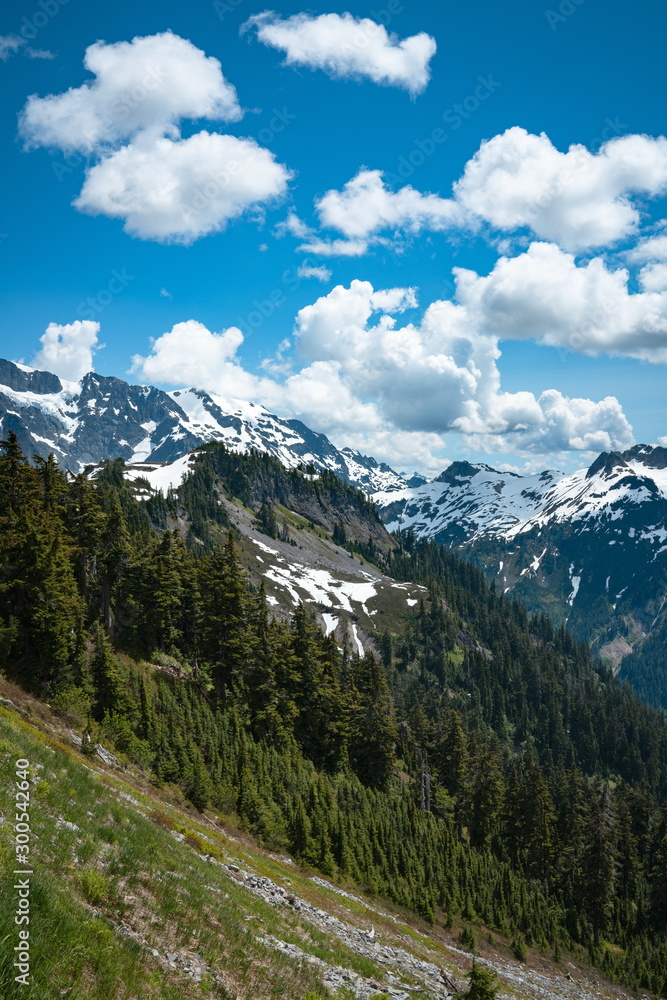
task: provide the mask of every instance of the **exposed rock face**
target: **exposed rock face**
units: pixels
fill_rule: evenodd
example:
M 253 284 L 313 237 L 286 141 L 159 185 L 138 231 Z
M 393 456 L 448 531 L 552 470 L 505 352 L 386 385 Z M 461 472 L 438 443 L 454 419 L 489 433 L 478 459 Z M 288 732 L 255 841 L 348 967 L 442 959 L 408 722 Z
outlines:
M 654 630 L 667 625 L 667 448 L 638 445 L 627 451 L 603 453 L 587 468 L 567 475 L 551 470 L 527 477 L 464 462 L 454 462 L 434 482 L 398 491 L 386 491 L 373 496 L 389 529 L 410 528 L 420 537 L 429 537 L 454 548 L 481 567 L 503 592 L 512 592 L 532 610 L 544 611 L 558 622 L 565 622 L 580 638 L 592 641 L 596 649 L 615 667 Z
M 78 383 L 65 382 L 49 372 L 40 372 L 0 359 L 0 426 L 2 435 L 14 430 L 25 454 L 44 457 L 53 452 L 61 465 L 75 472 L 106 459 L 122 458 L 128 463 L 154 462 L 170 463 L 207 441 L 222 441 L 231 451 L 244 452 L 253 449 L 271 454 L 289 468 L 304 464 L 331 470 L 345 482 L 369 492 L 402 488 L 408 481 L 387 466 L 348 448 L 339 451 L 325 435 L 314 432 L 297 420 L 281 420 L 261 406 L 235 399 L 228 399 L 193 388 L 166 392 L 153 387 L 131 385 L 119 379 L 89 373 Z

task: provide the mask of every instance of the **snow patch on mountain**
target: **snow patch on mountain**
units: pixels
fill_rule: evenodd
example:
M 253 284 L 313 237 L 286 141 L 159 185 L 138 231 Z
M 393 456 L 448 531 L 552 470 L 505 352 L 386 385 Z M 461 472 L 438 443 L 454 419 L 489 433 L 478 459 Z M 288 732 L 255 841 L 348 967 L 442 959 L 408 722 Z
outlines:
M 177 463 L 197 446 L 211 442 L 222 442 L 232 452 L 246 452 L 252 449 L 270 454 L 288 468 L 312 464 L 318 471 L 329 470 L 349 484 L 370 493 L 401 490 L 409 481 L 386 465 L 349 448 L 337 449 L 325 435 L 316 433 L 297 420 L 283 420 L 258 404 L 208 393 L 192 387 L 167 392 L 148 386 L 133 386 L 121 380 L 89 373 L 79 383 L 67 382 L 52 374 L 0 359 L 0 429 L 4 435 L 14 430 L 25 453 L 46 457 L 52 451 L 60 463 L 75 473 L 108 459 L 122 458 L 130 465 L 150 464 L 151 469 L 135 470 L 133 477 L 144 476 L 168 489 L 180 484 L 183 467 Z M 159 469 L 174 464 L 166 472 Z
M 667 498 L 667 449 L 639 446 L 617 457 L 618 461 L 601 463 L 602 455 L 591 467 L 568 474 L 549 470 L 530 476 L 520 476 L 497 471 L 484 465 L 474 466 L 464 462 L 453 463 L 437 480 L 417 487 L 394 491 L 380 491 L 373 495 L 389 531 L 411 528 L 417 536 L 437 537 L 452 544 L 463 544 L 490 537 L 517 539 L 523 534 L 550 524 L 566 522 L 588 528 L 592 520 L 608 523 L 622 519 L 628 508 L 636 508 L 657 498 Z
M 569 574 L 572 590 L 568 599 L 568 604 L 572 606 L 579 590 L 581 582 L 581 575 L 574 575 L 574 563 L 571 563 L 569 570 Z

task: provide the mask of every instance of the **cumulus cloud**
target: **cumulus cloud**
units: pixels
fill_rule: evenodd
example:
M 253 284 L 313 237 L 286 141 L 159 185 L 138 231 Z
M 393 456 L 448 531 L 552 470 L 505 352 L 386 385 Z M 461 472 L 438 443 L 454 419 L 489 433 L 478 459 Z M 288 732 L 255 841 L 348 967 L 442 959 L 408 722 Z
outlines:
M 314 266 L 303 264 L 298 267 L 297 276 L 304 279 L 315 278 L 323 282 L 326 282 L 330 280 L 332 272 L 324 266 Z
M 219 60 L 208 56 L 189 41 L 168 31 L 163 33 L 110 44 L 100 41 L 87 47 L 83 65 L 95 76 L 94 80 L 60 94 L 29 98 L 20 116 L 20 131 L 30 146 L 50 146 L 68 151 L 77 150 L 87 153 L 114 146 L 146 129 L 177 136 L 180 119 L 238 120 L 242 115 L 235 89 L 224 77 Z
M 587 400 L 568 400 L 553 390 L 536 399 L 531 392 L 503 393 L 496 361 L 500 354 L 496 337 L 478 331 L 464 306 L 448 301 L 435 302 L 427 308 L 421 324 L 398 327 L 392 313 L 414 304 L 414 293 L 409 289 L 375 292 L 368 282 L 353 281 L 349 289 L 339 286 L 297 315 L 298 350 L 311 364 L 325 357 L 339 366 L 344 380 L 357 397 L 374 399 L 384 419 L 399 430 L 442 434 L 453 430 L 472 436 L 492 437 L 499 450 L 542 451 L 591 449 L 599 441 L 604 446 L 628 446 L 633 436 L 617 400 L 610 398 L 598 403 Z M 373 324 L 373 313 L 380 313 Z
M 393 192 L 385 182 L 382 171 L 362 169 L 340 190 L 330 190 L 315 202 L 322 227 L 337 230 L 349 239 L 374 242 L 382 231 L 422 232 L 457 229 L 475 232 L 485 223 L 492 231 L 514 234 L 523 229 L 575 253 L 612 245 L 637 233 L 641 218 L 640 198 L 655 197 L 667 191 L 667 138 L 630 135 L 609 140 L 594 154 L 581 145 L 571 145 L 567 152 L 558 151 L 545 134 L 535 135 L 515 126 L 485 142 L 465 165 L 462 175 L 453 185 L 452 197 L 420 192 L 408 184 Z M 642 254 L 665 253 L 666 236 L 644 241 L 628 259 L 639 261 Z
M 530 339 L 592 355 L 602 352 L 636 358 L 656 363 L 667 363 L 667 291 L 650 290 L 650 280 L 643 292 L 631 293 L 628 287 L 629 275 L 626 269 L 610 270 L 601 258 L 595 258 L 578 267 L 573 255 L 552 244 L 533 243 L 526 252 L 513 258 L 501 257 L 488 276 L 482 277 L 472 271 L 454 268 L 457 301 L 464 307 L 476 330 L 501 339 Z
M 425 32 L 400 40 L 396 35 L 387 33 L 385 27 L 368 18 L 356 18 L 349 13 L 312 16 L 305 13 L 299 13 L 283 20 L 275 12 L 267 11 L 250 18 L 241 29 L 256 28 L 258 40 L 286 53 L 285 64 L 320 69 L 335 78 L 368 78 L 376 83 L 406 89 L 413 95 L 423 92 L 430 78 L 429 63 L 436 51 L 436 41 Z
M 367 241 L 361 240 L 352 240 L 336 239 L 332 240 L 316 239 L 311 239 L 307 242 L 297 247 L 297 252 L 311 253 L 315 255 L 329 257 L 341 256 L 342 257 L 357 257 L 362 256 L 367 252 L 368 246 Z
M 646 264 L 641 270 L 638 275 L 638 281 L 644 292 L 662 292 L 667 290 L 667 262 Z
M 461 222 L 463 213 L 455 201 L 432 194 L 423 194 L 408 185 L 394 193 L 384 185 L 382 172 L 378 170 L 362 170 L 347 183 L 342 191 L 330 190 L 315 203 L 323 227 L 336 229 L 351 239 L 367 238 L 382 230 L 390 229 L 395 230 L 402 229 L 414 232 L 422 230 L 443 230 Z
M 80 211 L 125 219 L 125 232 L 144 239 L 187 244 L 206 234 L 223 229 L 228 222 L 250 209 L 274 200 L 285 192 L 290 175 L 287 168 L 276 162 L 274 155 L 252 140 L 203 131 L 184 140 L 144 137 L 122 148 L 90 169 L 81 192 L 74 204 Z
M 557 150 L 545 134 L 534 135 L 519 127 L 514 127 L 484 143 L 467 164 L 461 178 L 454 186 L 454 195 L 463 208 L 487 221 L 494 228 L 506 231 L 527 227 L 540 238 L 556 242 L 565 249 L 575 251 L 610 245 L 635 233 L 640 220 L 640 212 L 631 199 L 633 195 L 656 196 L 667 190 L 667 138 L 631 135 L 612 139 L 602 145 L 597 153 L 591 153 L 583 145 L 572 145 L 565 154 Z
M 210 332 L 203 324 L 194 320 L 177 323 L 171 330 L 153 341 L 151 353 L 147 358 L 137 354 L 133 358 L 132 371 L 139 372 L 149 380 L 162 383 L 194 384 L 199 387 L 210 387 L 210 372 L 215 372 L 216 381 L 224 380 L 227 369 L 237 367 L 231 362 L 243 340 L 243 334 L 237 327 L 231 327 L 218 334 Z
M 304 239 L 311 235 L 312 231 L 308 225 L 294 212 L 290 211 L 286 219 L 278 223 L 274 230 L 274 235 L 281 238 L 287 235 L 291 235 L 299 239 Z
M 413 288 L 375 289 L 369 282 L 354 280 L 349 287 L 338 286 L 298 312 L 295 327 L 295 347 L 290 363 L 268 369 L 269 375 L 257 376 L 246 371 L 236 354 L 243 338 L 235 327 L 216 335 L 195 322 L 178 325 L 154 343 L 149 357 L 135 357 L 135 369 L 148 379 L 178 386 L 189 381 L 209 391 L 259 402 L 280 414 L 296 417 L 342 444 L 348 444 L 404 467 L 438 465 L 447 432 L 465 435 L 469 446 L 527 454 L 541 454 L 555 451 L 624 448 L 633 443 L 632 431 L 617 400 L 611 396 L 599 401 L 568 398 L 550 389 L 537 398 L 530 392 L 507 393 L 501 387 L 497 361 L 500 353 L 496 336 L 477 330 L 465 305 L 449 301 L 432 302 L 420 322 L 399 324 L 397 317 L 417 304 Z
M 643 263 L 657 261 L 667 261 L 667 233 L 661 233 L 661 234 L 646 238 L 642 240 L 626 254 L 628 260 L 633 263 Z M 660 225 L 665 226 L 666 223 L 664 219 Z
M 168 32 L 112 44 L 98 42 L 86 49 L 85 64 L 96 79 L 61 94 L 29 98 L 20 117 L 20 130 L 29 146 L 40 145 L 85 152 L 98 160 L 87 169 L 83 188 L 72 204 L 82 212 L 123 219 L 125 232 L 143 239 L 188 244 L 207 234 L 222 230 L 228 222 L 252 210 L 260 216 L 262 207 L 284 194 L 291 173 L 253 140 L 203 131 L 184 139 L 179 136 L 182 119 L 237 120 L 242 114 L 234 87 L 224 78 L 219 61 L 207 55 L 187 40 Z
M 51 372 L 66 380 L 76 382 L 93 369 L 93 353 L 102 346 L 98 342 L 100 323 L 88 320 L 78 321 L 64 325 L 50 323 L 40 341 L 42 346 L 40 350 L 30 362 L 31 367 Z

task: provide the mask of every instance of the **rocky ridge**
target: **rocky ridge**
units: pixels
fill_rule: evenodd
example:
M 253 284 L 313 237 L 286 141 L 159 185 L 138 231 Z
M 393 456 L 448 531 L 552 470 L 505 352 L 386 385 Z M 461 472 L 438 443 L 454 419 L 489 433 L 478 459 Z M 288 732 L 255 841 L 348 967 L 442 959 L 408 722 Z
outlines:
M 404 487 L 406 479 L 388 466 L 349 448 L 337 449 L 325 435 L 312 431 L 299 420 L 283 420 L 258 404 L 227 398 L 192 387 L 166 392 L 151 386 L 132 385 L 117 378 L 88 373 L 77 383 L 0 359 L 0 430 L 3 436 L 14 430 L 25 454 L 46 457 L 53 452 L 60 464 L 76 472 L 107 459 L 122 458 L 128 463 L 172 463 L 203 443 L 221 440 L 231 451 L 244 452 L 254 449 L 272 455 L 288 468 L 312 464 L 316 469 L 333 471 L 344 481 L 368 492 Z
M 667 448 L 639 445 L 623 453 L 603 453 L 590 466 L 569 474 L 548 470 L 527 477 L 465 462 L 454 462 L 434 482 L 398 491 L 384 491 L 373 495 L 388 529 L 411 529 L 418 537 L 428 537 L 454 548 L 481 568 L 502 592 L 516 595 L 530 610 L 544 612 L 558 623 L 565 622 L 580 639 L 591 641 L 595 649 L 617 669 L 624 657 L 667 620 Z

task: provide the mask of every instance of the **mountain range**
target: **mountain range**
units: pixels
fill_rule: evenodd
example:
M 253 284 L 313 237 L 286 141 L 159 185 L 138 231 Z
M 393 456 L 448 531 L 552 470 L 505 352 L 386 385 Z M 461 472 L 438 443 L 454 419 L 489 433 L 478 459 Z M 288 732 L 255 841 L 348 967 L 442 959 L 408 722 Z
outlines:
M 282 420 L 260 405 L 235 399 L 231 400 L 192 387 L 166 392 L 154 387 L 129 384 L 117 378 L 88 373 L 78 382 L 68 382 L 52 374 L 0 359 L 0 425 L 5 436 L 10 429 L 16 433 L 23 452 L 47 457 L 52 451 L 61 465 L 76 473 L 105 459 L 122 458 L 129 464 L 174 462 L 202 443 L 221 440 L 231 452 L 246 452 L 253 449 L 270 454 L 288 468 L 312 464 L 316 469 L 332 471 L 345 482 L 369 493 L 415 485 L 425 480 L 420 476 L 408 480 L 385 465 L 350 448 L 336 449 L 325 435 L 316 433 L 297 420 Z
M 400 491 L 386 491 L 373 496 L 389 529 L 411 529 L 419 537 L 428 537 L 454 548 L 485 571 L 503 593 L 511 592 L 530 609 L 545 611 L 556 623 L 565 623 L 580 638 L 592 642 L 594 649 L 616 666 L 650 634 L 664 626 L 667 600 L 667 448 L 639 445 L 625 452 L 602 453 L 589 467 L 567 474 L 548 470 L 529 477 L 495 470 L 487 466 L 455 461 L 435 481 Z
M 531 611 L 543 611 L 558 624 L 563 623 L 618 670 L 630 653 L 640 657 L 646 639 L 667 636 L 667 448 L 639 445 L 623 453 L 602 453 L 589 467 L 567 474 L 549 469 L 531 476 L 499 471 L 486 465 L 455 461 L 431 483 L 417 473 L 410 478 L 350 448 L 337 449 L 325 435 L 314 432 L 298 420 L 283 420 L 259 405 L 190 388 L 168 391 L 89 373 L 78 384 L 7 361 L 0 361 L 0 425 L 3 435 L 13 429 L 25 454 L 55 454 L 60 464 L 74 472 L 120 456 L 127 464 L 127 476 L 147 482 L 152 491 L 177 487 L 189 469 L 189 452 L 207 442 L 220 440 L 232 452 L 264 451 L 287 468 L 312 467 L 313 473 L 327 470 L 371 496 L 389 530 L 406 529 L 452 548 L 482 569 L 501 591 L 518 597 Z

